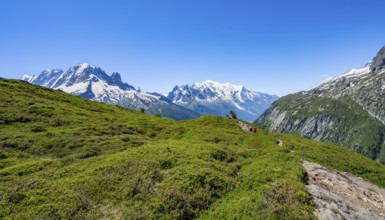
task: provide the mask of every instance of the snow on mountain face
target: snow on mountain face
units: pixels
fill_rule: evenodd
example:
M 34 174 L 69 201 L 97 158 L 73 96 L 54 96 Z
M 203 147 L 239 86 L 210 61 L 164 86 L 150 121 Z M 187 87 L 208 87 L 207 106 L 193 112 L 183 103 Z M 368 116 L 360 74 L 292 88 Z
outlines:
M 109 92 L 115 93 L 119 90 L 135 90 L 135 88 L 121 82 L 116 82 L 112 79 L 120 78 L 119 74 L 115 72 L 114 78 L 110 77 L 101 69 L 97 67 L 92 66 L 86 63 L 77 65 L 71 68 L 65 72 L 61 70 L 56 69 L 52 70 L 46 70 L 42 72 L 39 76 L 33 78 L 29 77 L 24 77 L 23 80 L 42 86 L 55 89 L 59 89 L 65 92 L 81 96 L 85 96 L 85 93 L 92 93 L 97 101 L 104 96 Z
M 24 75 L 21 79 L 29 82 L 33 82 L 35 84 L 37 84 L 45 87 L 52 88 L 57 79 L 62 75 L 63 71 L 58 69 L 55 69 L 51 70 L 50 69 L 43 71 L 41 74 L 36 77 L 37 76 L 32 76 Z
M 202 114 L 213 114 L 223 116 L 227 114 L 230 110 L 234 110 L 237 114 L 239 118 L 249 121 L 253 121 L 269 107 L 271 103 L 277 99 L 277 96 L 256 92 L 250 90 L 241 85 L 235 85 L 228 83 L 220 83 L 208 80 L 201 83 L 196 83 L 189 85 L 175 86 L 173 90 L 166 96 L 175 103 L 195 111 Z
M 120 74 L 115 72 L 110 76 L 105 73 L 101 68 L 90 65 L 86 63 L 83 63 L 70 68 L 66 71 L 56 69 L 50 70 L 46 70 L 36 77 L 26 75 L 21 78 L 33 84 L 55 89 L 59 89 L 65 92 L 96 101 L 112 104 L 134 109 L 145 108 L 147 113 L 152 114 L 161 113 L 162 116 L 178 119 L 186 119 L 199 117 L 199 114 L 192 111 L 176 105 L 161 95 L 157 94 L 148 93 L 137 90 L 131 85 L 122 82 Z
M 21 79 L 21 80 L 29 82 L 33 81 L 36 77 L 34 75 L 30 76 L 32 75 L 23 75 Z
M 371 67 L 371 61 L 364 66 L 360 68 L 356 68 L 352 69 L 341 75 L 333 78 L 323 83 L 319 86 L 319 89 L 323 89 L 324 90 L 329 89 L 335 86 L 338 82 L 343 81 L 349 80 L 352 81 L 356 80 L 360 80 L 370 75 L 371 71 L 370 69 Z

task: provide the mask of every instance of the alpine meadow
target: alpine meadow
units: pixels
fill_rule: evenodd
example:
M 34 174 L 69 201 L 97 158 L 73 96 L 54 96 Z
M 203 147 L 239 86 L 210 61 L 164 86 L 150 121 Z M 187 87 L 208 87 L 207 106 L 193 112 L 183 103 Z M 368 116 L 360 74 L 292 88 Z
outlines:
M 197 0 L 191 1 L 169 0 L 112 0 L 104 1 L 82 0 L 0 0 L 0 220 L 207 220 L 385 220 L 385 55 L 384 0 L 324 0 L 320 1 L 298 0 Z
M 256 133 L 245 133 L 238 125 L 237 120 L 224 117 L 205 115 L 193 120 L 179 121 L 147 115 L 137 111 L 87 100 L 59 91 L 36 86 L 20 81 L 1 79 L 0 84 L 1 105 L 0 132 L 1 159 L 0 184 L 0 215 L 1 219 L 50 218 L 164 219 L 261 219 L 313 219 L 315 207 L 306 189 L 307 177 L 301 161 L 310 161 L 334 170 L 349 172 L 381 187 L 385 187 L 385 167 L 365 157 L 340 147 L 287 134 L 272 133 L 258 128 Z M 283 142 L 282 146 L 277 145 L 277 138 Z

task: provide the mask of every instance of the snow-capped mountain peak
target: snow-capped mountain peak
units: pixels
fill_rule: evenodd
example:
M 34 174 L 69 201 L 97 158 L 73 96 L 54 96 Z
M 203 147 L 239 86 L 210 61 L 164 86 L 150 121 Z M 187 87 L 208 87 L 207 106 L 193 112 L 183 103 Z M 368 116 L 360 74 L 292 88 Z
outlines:
M 88 64 L 90 63 L 85 62 L 83 63 L 81 63 L 77 66 L 84 68 L 86 68 L 92 65 Z
M 35 75 L 23 75 L 21 78 L 21 80 L 29 82 L 34 80 L 36 77 Z
M 80 63 L 72 68 L 77 69 L 78 72 L 83 72 L 85 69 L 90 68 L 97 68 L 99 67 L 92 66 L 88 63 L 84 62 L 86 63 Z
M 208 94 L 207 95 L 204 99 L 209 99 L 216 98 L 214 99 L 232 100 L 236 99 L 238 101 L 243 102 L 242 92 L 248 91 L 252 91 L 246 88 L 242 85 L 235 85 L 227 82 L 225 83 L 221 83 L 210 80 L 207 80 L 200 83 L 195 83 L 190 86 L 186 86 L 192 89 L 199 90 L 204 94 Z M 201 99 L 201 95 L 197 97 Z M 186 91 L 183 92 L 186 93 Z
M 244 87 L 243 85 L 235 85 L 227 82 L 225 83 L 221 83 L 209 80 L 207 80 L 203 82 L 203 84 L 212 89 L 219 92 L 219 93 L 226 94 L 237 92 L 241 92 Z
M 115 72 L 110 76 L 99 67 L 93 66 L 87 63 L 82 63 L 70 68 L 65 72 L 58 69 L 49 69 L 42 72 L 37 77 L 25 75 L 22 79 L 31 83 L 50 88 L 59 89 L 65 92 L 96 101 L 112 104 L 134 109 L 145 108 L 147 113 L 154 114 L 161 112 L 163 116 L 178 119 L 196 118 L 200 114 L 176 105 L 165 97 L 161 95 L 153 93 L 148 93 L 137 90 L 131 85 L 122 82 L 120 74 Z
M 201 83 L 194 83 L 193 85 L 197 87 L 201 87 L 203 86 L 217 90 L 223 90 L 221 91 L 228 90 L 233 90 L 231 91 L 241 90 L 243 87 L 243 85 L 235 85 L 228 82 L 222 83 L 210 80 L 206 80 Z
M 241 85 L 234 85 L 230 83 L 221 83 L 210 80 L 205 80 L 207 81 L 199 82 L 189 85 L 175 86 L 172 91 L 168 94 L 168 98 L 177 104 L 193 110 L 203 114 L 207 114 L 226 115 L 229 110 L 233 110 L 238 111 L 240 118 L 251 121 L 255 120 L 269 105 L 279 97 L 253 91 Z

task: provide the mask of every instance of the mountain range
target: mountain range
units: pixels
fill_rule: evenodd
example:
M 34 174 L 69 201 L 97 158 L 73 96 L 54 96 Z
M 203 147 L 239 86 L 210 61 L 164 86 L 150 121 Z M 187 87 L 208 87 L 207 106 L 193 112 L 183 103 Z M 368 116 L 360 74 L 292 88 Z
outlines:
M 201 114 L 211 114 L 224 116 L 231 110 L 235 111 L 239 118 L 252 122 L 269 107 L 272 102 L 278 98 L 277 96 L 255 92 L 242 86 L 236 86 L 229 83 L 219 83 L 211 81 L 206 81 L 202 83 L 196 83 L 191 86 L 177 86 L 169 93 L 167 97 L 157 93 L 152 93 L 144 92 L 126 83 L 122 82 L 120 74 L 115 72 L 109 76 L 99 67 L 92 66 L 86 63 L 82 63 L 65 71 L 58 69 L 49 69 L 42 72 L 37 76 L 24 75 L 21 79 L 27 82 L 49 88 L 58 89 L 68 93 L 92 100 L 138 110 L 143 107 L 146 113 L 151 114 L 157 114 L 178 120 L 197 118 Z
M 337 144 L 351 149 L 380 162 L 385 164 L 385 146 L 384 142 L 385 128 L 385 46 L 376 55 L 371 62 L 360 68 L 353 69 L 340 76 L 336 77 L 325 82 L 315 88 L 308 91 L 303 91 L 283 97 L 274 103 L 256 122 L 260 127 L 273 131 L 287 133 L 296 133 L 304 137 Z
M 256 119 L 255 123 L 267 130 L 288 133 L 295 133 L 307 138 L 334 143 L 350 149 L 385 164 L 385 115 L 383 99 L 385 98 L 385 46 L 378 53 L 371 62 L 360 68 L 353 69 L 340 76 L 335 77 L 308 91 L 303 91 L 280 98 L 276 96 L 252 91 L 244 86 L 227 83 L 220 83 L 208 80 L 203 82 L 190 85 L 175 86 L 167 96 L 156 93 L 144 92 L 122 81 L 119 72 L 108 75 L 100 68 L 84 63 L 70 68 L 66 71 L 55 69 L 46 70 L 37 76 L 24 75 L 22 79 L 31 83 L 49 88 L 58 89 L 71 94 L 96 101 L 138 110 L 143 107 L 147 114 L 157 114 L 178 120 L 196 118 L 203 114 L 210 114 L 224 116 L 232 109 L 239 118 L 250 122 Z
M 263 93 L 255 92 L 241 85 L 239 86 L 228 83 L 220 83 L 208 80 L 201 83 L 196 83 L 189 85 L 175 86 L 171 92 L 167 96 L 174 103 L 192 110 L 201 114 L 211 114 L 224 116 L 232 109 L 238 117 L 247 121 L 252 121 L 259 117 L 271 104 L 271 103 L 279 98 L 276 96 Z
M 65 71 L 58 69 L 49 69 L 44 71 L 36 77 L 26 75 L 22 77 L 22 79 L 31 83 L 49 88 L 58 89 L 68 93 L 92 100 L 105 103 L 117 105 L 128 108 L 135 109 L 145 108 L 145 111 L 149 114 L 158 114 L 178 120 L 195 118 L 200 117 L 198 113 L 174 104 L 165 97 L 156 93 L 149 93 L 141 91 L 130 85 L 122 82 L 120 74 L 115 72 L 109 76 L 99 67 L 92 66 L 86 63 L 83 63 L 76 66 L 72 67 Z

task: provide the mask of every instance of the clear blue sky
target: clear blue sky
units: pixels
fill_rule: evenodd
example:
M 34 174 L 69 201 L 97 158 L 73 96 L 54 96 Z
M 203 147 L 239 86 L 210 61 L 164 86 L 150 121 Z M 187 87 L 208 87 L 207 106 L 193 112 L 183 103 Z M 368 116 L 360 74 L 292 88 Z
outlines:
M 129 0 L 125 1 L 109 0 L 0 0 L 0 77 L 19 78 L 24 74 L 39 74 L 43 69 L 58 68 L 65 70 L 74 65 L 84 62 L 99 66 L 109 74 L 116 72 L 121 73 L 123 80 L 145 91 L 167 93 L 174 85 L 187 84 L 208 79 L 244 85 L 257 91 L 282 95 L 313 87 L 328 77 L 341 74 L 349 69 L 363 65 L 372 58 L 385 43 L 385 0 L 188 0 Z

